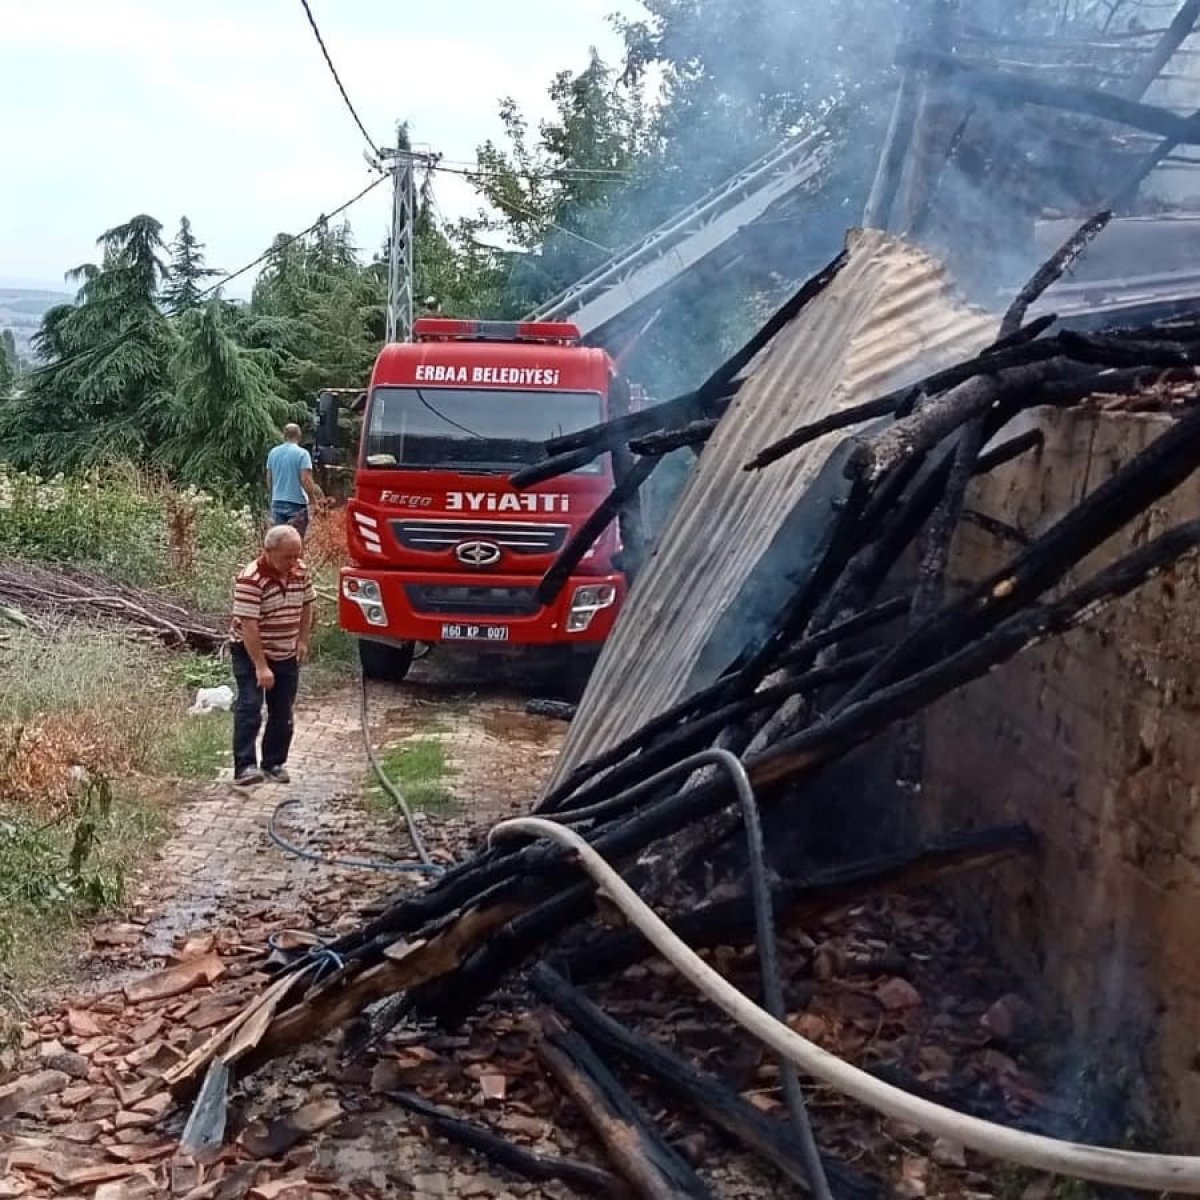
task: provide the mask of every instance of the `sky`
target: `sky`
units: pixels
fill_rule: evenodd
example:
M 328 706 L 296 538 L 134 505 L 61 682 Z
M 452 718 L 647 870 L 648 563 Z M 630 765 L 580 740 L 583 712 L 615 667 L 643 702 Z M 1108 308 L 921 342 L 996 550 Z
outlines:
M 65 270 L 94 258 L 100 232 L 142 212 L 160 219 L 169 238 L 185 213 L 206 247 L 209 264 L 230 272 L 258 256 L 277 232 L 295 232 L 348 199 L 371 180 L 364 141 L 340 98 L 298 0 L 0 0 L 0 110 L 4 115 L 5 186 L 0 187 L 0 286 L 61 288 Z M 392 139 L 397 121 L 407 119 L 414 148 L 438 150 L 448 162 L 469 163 L 481 141 L 501 134 L 496 101 L 511 94 L 534 120 L 550 112 L 545 90 L 556 71 L 585 67 L 590 46 L 616 64 L 621 41 L 606 19 L 611 12 L 640 15 L 637 0 L 309 0 L 328 50 L 364 125 L 378 145 Z M 391 201 L 385 184 L 348 212 L 358 244 L 373 250 L 386 236 Z M 479 203 L 463 178 L 439 173 L 434 184 L 439 210 L 451 217 L 475 211 Z M 245 297 L 250 284 L 242 281 L 230 294 Z

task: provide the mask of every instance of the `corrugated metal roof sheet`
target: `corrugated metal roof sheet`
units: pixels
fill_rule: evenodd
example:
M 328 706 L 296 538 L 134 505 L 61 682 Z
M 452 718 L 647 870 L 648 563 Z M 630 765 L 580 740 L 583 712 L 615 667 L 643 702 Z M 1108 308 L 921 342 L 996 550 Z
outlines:
M 854 231 L 848 240 L 849 258 L 837 277 L 763 352 L 703 453 L 603 652 L 556 766 L 555 779 L 627 734 L 686 694 L 710 682 L 723 663 L 706 649 L 726 615 L 754 601 L 744 593 L 753 571 L 772 550 L 769 568 L 775 574 L 795 571 L 804 560 L 803 547 L 793 547 L 794 513 L 846 435 L 830 434 L 764 471 L 749 474 L 742 469 L 756 452 L 797 426 L 859 403 L 981 349 L 995 335 L 997 317 L 965 306 L 956 297 L 944 269 L 922 251 L 878 231 Z M 825 521 L 828 507 L 811 496 L 811 525 Z M 789 545 L 775 545 L 786 521 Z

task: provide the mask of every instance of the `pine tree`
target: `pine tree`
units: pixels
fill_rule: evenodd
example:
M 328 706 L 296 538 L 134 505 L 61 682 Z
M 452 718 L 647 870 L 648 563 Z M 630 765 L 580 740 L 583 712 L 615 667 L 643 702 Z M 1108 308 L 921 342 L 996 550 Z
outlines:
M 189 219 L 186 215 L 181 217 L 179 229 L 169 248 L 171 258 L 161 295 L 162 301 L 169 311 L 175 313 L 194 308 L 200 303 L 204 280 L 220 275 L 220 271 L 205 266 L 205 245 L 195 237 Z
M 33 344 L 43 366 L 31 375 L 18 400 L 0 411 L 0 454 L 19 465 L 47 470 L 64 470 L 120 459 L 142 462 L 159 435 L 158 415 L 174 333 L 157 305 L 158 289 L 166 274 L 159 221 L 141 214 L 105 232 L 97 241 L 103 252 L 101 264 L 86 263 L 67 274 L 80 285 L 75 303 L 50 309 Z
M 236 326 L 228 304 L 213 300 L 178 317 L 178 341 L 170 363 L 171 389 L 164 406 L 163 423 L 166 434 L 153 457 L 175 477 L 209 490 L 236 490 L 254 485 L 260 479 L 265 452 L 277 441 L 281 426 L 298 415 L 278 393 L 279 382 L 272 370 L 273 354 L 240 346 L 232 334 Z
M 0 334 L 0 401 L 9 396 L 15 388 L 19 371 L 19 359 L 16 348 L 15 339 L 11 330 L 5 328 Z

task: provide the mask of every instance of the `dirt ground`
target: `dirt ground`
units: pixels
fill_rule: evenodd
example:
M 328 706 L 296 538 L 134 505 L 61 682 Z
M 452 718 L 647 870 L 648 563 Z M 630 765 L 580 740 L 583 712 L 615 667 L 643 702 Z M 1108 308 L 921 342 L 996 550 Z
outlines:
M 347 869 L 287 853 L 268 835 L 272 822 L 282 839 L 318 857 L 394 862 L 412 855 L 401 823 L 362 800 L 368 767 L 361 736 L 357 688 L 302 699 L 291 766 L 294 783 L 238 792 L 223 778 L 206 787 L 178 812 L 176 827 L 128 911 L 94 930 L 75 983 L 26 1029 L 23 1074 L 0 1089 L 0 1197 L 67 1196 L 93 1200 L 384 1197 L 564 1197 L 576 1194 L 562 1185 L 525 1183 L 428 1134 L 387 1093 L 417 1092 L 532 1149 L 607 1166 L 585 1123 L 547 1079 L 532 1050 L 536 1031 L 524 1003 L 488 1005 L 467 1028 L 451 1034 L 403 1023 L 380 1044 L 353 1053 L 359 1025 L 256 1072 L 234 1095 L 223 1144 L 196 1159 L 178 1151 L 188 1111 L 168 1105 L 160 1078 L 263 988 L 262 956 L 270 937 L 285 947 L 304 935 L 336 933 L 359 922 L 358 909 L 393 893 L 427 886 L 415 872 Z M 857 1062 L 903 1062 L 909 1085 L 970 1095 L 978 1111 L 1019 1122 L 1054 1104 L 1018 1062 L 1011 1029 L 1000 1052 L 987 1018 L 1032 1024 L 1008 983 L 932 900 L 888 897 L 859 906 L 820 927 L 783 936 L 785 977 L 798 1029 Z M 444 863 L 466 856 L 496 821 L 528 810 L 559 749 L 567 726 L 523 711 L 530 695 L 552 695 L 555 681 L 450 657 L 419 663 L 404 686 L 370 689 L 374 744 L 438 741 L 453 802 L 417 816 L 432 855 Z M 808 1088 L 821 1145 L 906 1197 L 1049 1197 L 1048 1185 L 972 1161 L 957 1147 L 931 1144 L 914 1130 L 867 1116 L 821 1088 Z M 724 1074 L 755 1105 L 781 1116 L 777 1070 L 761 1049 L 738 1038 L 661 965 L 650 961 L 597 992 L 610 1012 Z M 769 1169 L 742 1161 L 700 1125 L 634 1084 L 634 1092 L 691 1158 L 715 1197 L 779 1195 L 781 1184 Z M 758 994 L 753 955 L 719 948 L 716 963 L 751 994 Z

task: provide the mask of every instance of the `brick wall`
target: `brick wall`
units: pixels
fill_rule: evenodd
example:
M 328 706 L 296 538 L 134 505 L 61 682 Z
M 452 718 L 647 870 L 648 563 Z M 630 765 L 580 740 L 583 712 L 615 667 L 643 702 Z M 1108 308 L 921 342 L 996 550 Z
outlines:
M 1040 837 L 1037 857 L 1005 867 L 961 896 L 964 904 L 986 918 L 1002 951 L 1044 997 L 1066 1012 L 1074 1028 L 1081 1066 L 1130 1069 L 1174 1138 L 1194 1146 L 1200 1106 L 1200 573 L 1190 561 L 1109 609 L 1090 626 L 1027 653 L 943 702 L 929 713 L 920 819 L 927 831 L 1020 818 L 1028 821 Z M 1045 447 L 977 482 L 968 506 L 1030 534 L 1042 530 L 1156 436 L 1169 417 L 1047 411 L 1035 415 L 1046 436 Z M 1080 568 L 1085 574 L 1178 521 L 1200 517 L 1200 480 L 1194 478 Z M 957 579 L 975 579 L 1001 565 L 1017 547 L 1013 541 L 968 524 L 956 543 L 952 570 Z

